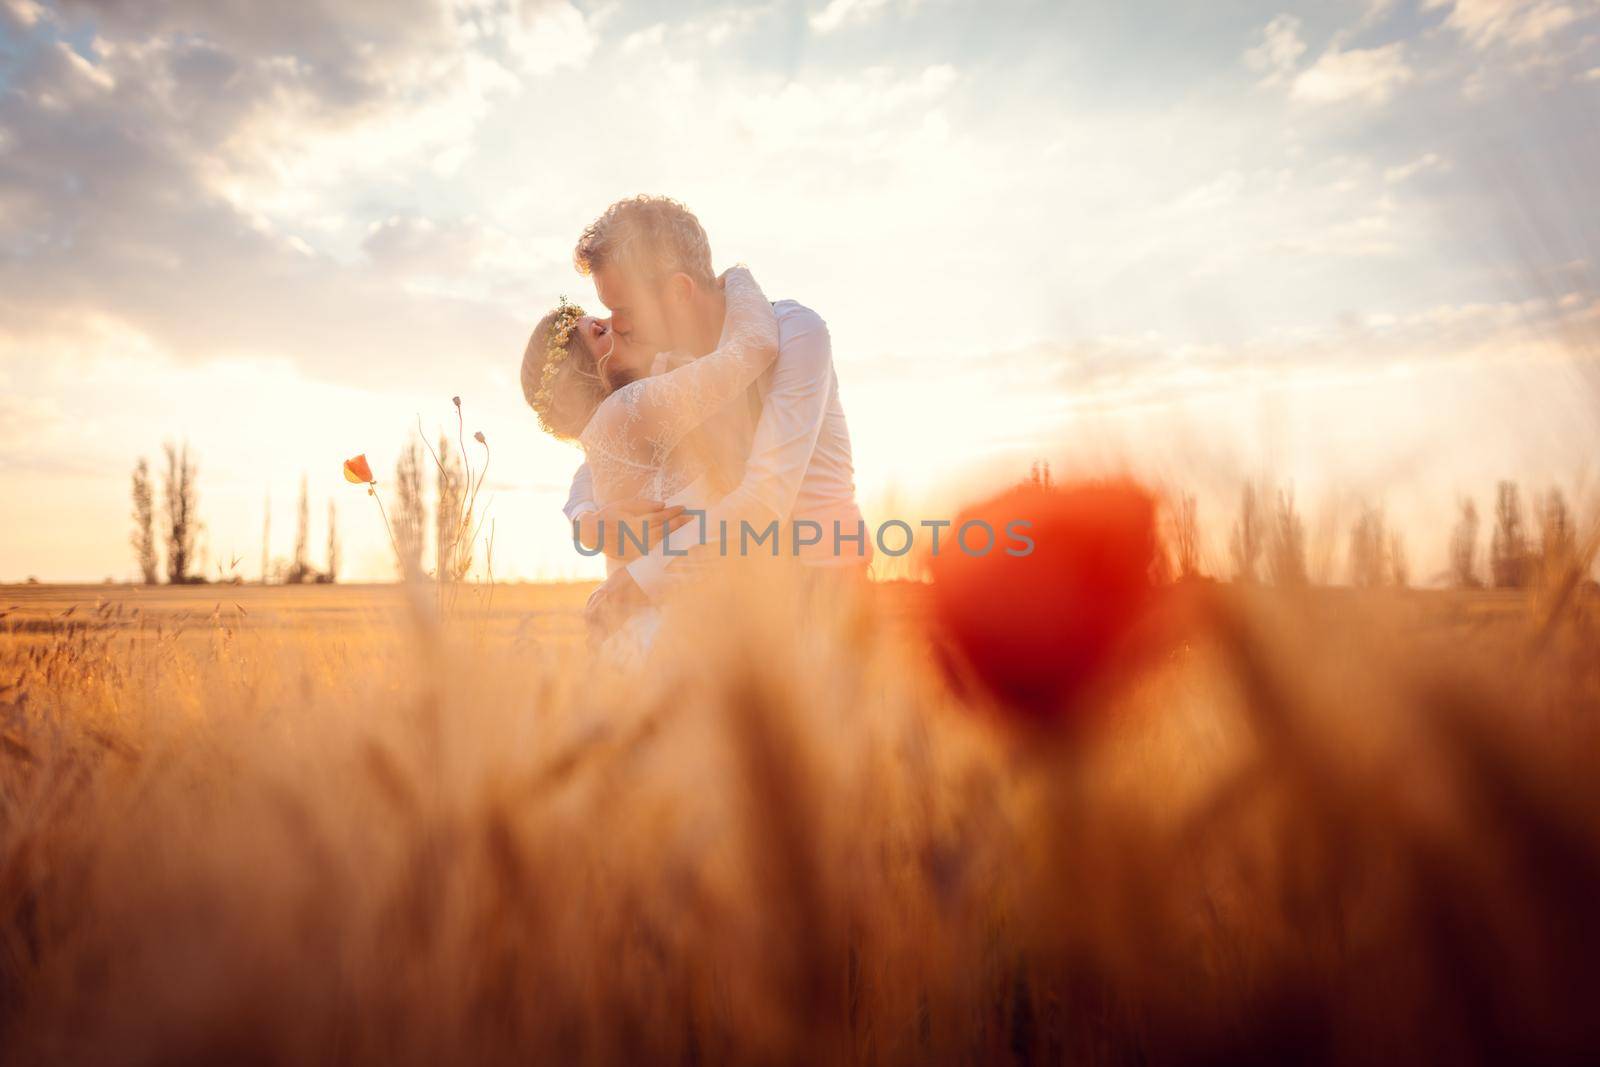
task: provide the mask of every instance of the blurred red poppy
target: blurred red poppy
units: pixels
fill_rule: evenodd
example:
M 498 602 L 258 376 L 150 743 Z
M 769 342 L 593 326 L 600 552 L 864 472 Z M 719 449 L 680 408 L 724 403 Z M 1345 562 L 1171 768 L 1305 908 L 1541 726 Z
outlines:
M 365 454 L 361 454 L 344 462 L 343 471 L 345 478 L 352 483 L 361 484 L 370 484 L 375 481 Z
M 961 543 L 942 543 L 931 561 L 933 617 L 946 667 L 956 682 L 975 680 L 1021 719 L 1042 724 L 1069 725 L 1086 692 L 1107 677 L 1131 631 L 1150 606 L 1154 591 L 1152 568 L 1157 553 L 1156 502 L 1149 492 L 1128 480 L 1051 488 L 1027 483 L 970 508 L 955 520 L 953 534 L 970 524 L 983 523 L 996 532 L 992 549 L 978 556 L 987 536 L 980 525 L 971 528 L 962 551 Z

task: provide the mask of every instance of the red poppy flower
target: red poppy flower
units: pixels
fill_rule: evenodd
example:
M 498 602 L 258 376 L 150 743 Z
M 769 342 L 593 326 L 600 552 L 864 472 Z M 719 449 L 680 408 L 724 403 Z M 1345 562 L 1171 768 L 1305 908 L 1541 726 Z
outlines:
M 365 454 L 361 454 L 345 461 L 343 467 L 343 472 L 347 481 L 358 484 L 371 484 L 375 481 Z
M 1029 484 L 1012 489 L 961 513 L 951 534 L 982 522 L 995 532 L 993 547 L 976 555 L 988 538 L 981 525 L 972 526 L 964 542 L 942 543 L 932 561 L 932 612 L 946 666 L 956 680 L 975 679 L 1006 707 L 1025 720 L 1059 725 L 1068 722 L 1087 690 L 1108 677 L 1129 634 L 1150 605 L 1154 589 L 1152 566 L 1157 551 L 1156 504 L 1152 494 L 1130 481 L 1119 481 L 1052 488 Z

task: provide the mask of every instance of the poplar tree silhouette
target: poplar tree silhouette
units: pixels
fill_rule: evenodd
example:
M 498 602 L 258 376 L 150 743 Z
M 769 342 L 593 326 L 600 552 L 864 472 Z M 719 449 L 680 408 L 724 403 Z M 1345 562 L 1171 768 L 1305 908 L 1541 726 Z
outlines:
M 164 493 L 164 515 L 166 530 L 168 580 L 174 584 L 183 584 L 196 580 L 189 572 L 194 560 L 195 546 L 200 526 L 198 515 L 197 466 L 190 456 L 187 441 L 180 448 L 169 442 L 164 447 L 166 462 Z
M 422 557 L 427 520 L 426 504 L 423 497 L 421 450 L 415 438 L 408 437 L 407 445 L 401 452 L 396 471 L 396 501 L 394 517 L 394 536 L 398 556 L 397 565 L 402 578 L 409 578 L 419 575 L 422 569 Z
M 1305 529 L 1303 521 L 1295 510 L 1292 490 L 1278 492 L 1272 522 L 1270 527 L 1267 555 L 1268 573 L 1273 584 L 1282 587 L 1300 587 L 1308 584 Z
M 1452 583 L 1459 588 L 1479 588 L 1483 584 L 1477 573 L 1476 554 L 1480 519 L 1473 499 L 1465 498 L 1459 503 L 1459 517 L 1453 530 L 1450 545 L 1450 575 Z
M 1389 542 L 1381 509 L 1365 504 L 1351 531 L 1350 554 L 1350 575 L 1352 584 L 1359 588 L 1374 588 L 1387 584 L 1389 573 Z
M 159 573 L 154 524 L 154 501 L 148 461 L 142 457 L 137 462 L 132 475 L 132 490 L 134 529 L 131 539 L 144 584 L 155 584 L 159 579 Z
M 1244 582 L 1254 582 L 1258 580 L 1258 568 L 1264 535 L 1262 515 L 1254 485 L 1246 483 L 1242 490 L 1239 514 L 1233 529 L 1230 545 L 1236 580 Z
M 1518 486 L 1512 481 L 1501 481 L 1497 486 L 1496 525 L 1492 536 L 1490 561 L 1493 584 L 1501 588 L 1519 588 L 1527 584 L 1529 565 L 1529 551 Z
M 1200 575 L 1200 542 L 1197 518 L 1197 501 L 1193 494 L 1182 494 L 1173 508 L 1172 521 L 1172 538 L 1178 579 L 1192 578 Z
M 341 560 L 337 532 L 336 506 L 331 498 L 328 503 L 328 531 L 326 571 L 324 576 L 327 582 L 332 583 L 337 581 Z

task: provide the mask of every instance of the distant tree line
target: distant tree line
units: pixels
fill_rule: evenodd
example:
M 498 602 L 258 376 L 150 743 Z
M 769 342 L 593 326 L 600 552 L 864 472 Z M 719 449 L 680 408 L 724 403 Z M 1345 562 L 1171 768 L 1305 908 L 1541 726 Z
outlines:
M 198 513 L 197 464 L 191 456 L 187 443 L 178 446 L 168 442 L 163 447 L 165 459 L 159 507 L 150 466 L 145 458 L 139 457 L 132 474 L 133 528 L 131 539 L 142 581 L 147 584 L 157 583 L 163 575 L 157 540 L 165 547 L 165 577 L 170 584 L 190 584 L 206 580 L 195 572 L 197 540 L 202 528 Z
M 335 507 L 331 498 L 328 504 L 328 535 L 325 566 L 319 570 L 310 560 L 310 503 L 307 477 L 303 473 L 297 512 L 297 526 L 293 556 L 288 561 L 276 560 L 270 566 L 266 565 L 269 554 L 265 531 L 263 539 L 263 582 L 281 584 L 327 584 L 337 581 L 340 555 L 337 537 L 337 520 Z M 270 504 L 269 500 L 269 523 L 266 529 L 270 530 Z
M 1564 495 L 1557 488 L 1534 498 L 1534 511 L 1538 525 L 1537 537 L 1531 534 L 1524 515 L 1520 489 L 1514 482 L 1502 481 L 1496 486 L 1494 527 L 1490 537 L 1486 574 L 1478 561 L 1480 515 L 1473 499 L 1462 498 L 1450 543 L 1449 573 L 1451 584 L 1464 588 L 1523 588 L 1548 577 L 1558 577 L 1580 563 L 1575 524 Z
M 481 465 L 476 465 L 467 450 L 459 397 L 451 399 L 458 419 L 456 443 L 441 431 L 436 450 L 419 434 L 409 436 L 397 463 L 392 528 L 400 577 L 408 579 L 430 574 L 447 584 L 460 581 L 471 571 L 488 516 L 478 502 L 488 471 L 489 445 L 482 431 L 470 436 L 482 452 Z M 225 570 L 219 563 L 215 578 L 206 578 L 196 549 L 203 527 L 198 513 L 197 466 L 186 444 L 164 446 L 166 463 L 159 495 L 148 460 L 139 457 L 132 473 L 133 530 L 131 540 L 142 582 L 183 584 L 214 580 L 237 582 L 237 558 Z M 334 501 L 328 501 L 326 555 L 320 567 L 311 560 L 309 479 L 302 475 L 293 554 L 288 560 L 271 556 L 272 511 L 270 495 L 264 500 L 260 576 L 263 584 L 335 583 L 342 565 Z M 425 487 L 425 453 L 435 472 L 431 522 Z M 492 575 L 493 525 L 484 547 Z M 431 529 L 433 554 L 425 567 L 424 554 Z M 165 547 L 165 572 L 160 548 Z M 1048 465 L 1042 475 L 1048 481 Z
M 148 460 L 139 457 L 132 472 L 133 531 L 130 539 L 142 582 L 153 585 L 164 579 L 170 584 L 195 584 L 209 581 L 238 582 L 236 558 L 225 569 L 219 560 L 214 578 L 207 578 L 196 548 L 205 526 L 199 517 L 198 466 L 186 443 L 180 446 L 169 443 L 163 446 L 165 461 L 159 498 Z M 297 583 L 330 583 L 336 581 L 340 562 L 335 506 L 329 500 L 326 565 L 320 570 L 309 561 L 309 499 L 307 479 L 302 478 L 294 558 L 288 562 L 270 560 L 270 498 L 266 501 L 261 568 L 262 582 Z
M 1266 580 L 1277 585 L 1290 587 L 1307 585 L 1309 580 L 1304 523 L 1296 509 L 1292 489 L 1270 492 L 1265 488 L 1247 482 L 1242 489 L 1238 515 L 1230 536 L 1229 551 L 1235 580 L 1250 583 Z M 1179 575 L 1198 575 L 1198 551 L 1197 504 L 1191 495 L 1180 500 L 1179 513 L 1181 533 L 1176 542 L 1191 559 L 1187 564 L 1180 560 Z
M 1496 488 L 1494 520 L 1485 567 L 1479 564 L 1480 516 L 1474 500 L 1462 498 L 1451 534 L 1445 579 L 1459 588 L 1523 588 L 1544 580 L 1556 580 L 1582 564 L 1575 523 L 1564 495 L 1555 488 L 1533 499 L 1534 531 L 1525 517 L 1519 486 L 1504 480 Z M 1228 542 L 1228 578 L 1243 583 L 1263 582 L 1285 587 L 1304 586 L 1310 581 L 1305 525 L 1296 508 L 1293 493 L 1247 482 L 1243 487 Z M 1348 581 L 1358 588 L 1407 587 L 1413 577 L 1403 537 L 1388 524 L 1382 507 L 1363 502 L 1349 530 L 1347 562 Z M 1182 492 L 1167 501 L 1165 538 L 1170 571 L 1179 579 L 1203 577 L 1201 540 L 1196 497 Z

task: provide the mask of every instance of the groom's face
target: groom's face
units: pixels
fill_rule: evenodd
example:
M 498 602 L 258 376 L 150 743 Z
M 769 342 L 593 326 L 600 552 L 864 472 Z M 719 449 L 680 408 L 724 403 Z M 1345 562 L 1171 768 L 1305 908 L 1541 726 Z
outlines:
M 673 333 L 665 302 L 658 288 L 620 264 L 609 263 L 594 271 L 593 278 L 598 297 L 611 313 L 611 327 L 627 342 L 654 351 L 665 351 L 675 347 Z

